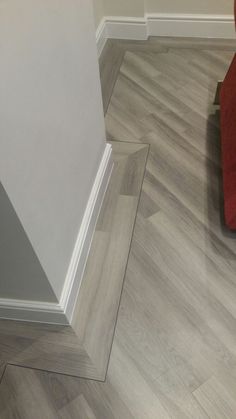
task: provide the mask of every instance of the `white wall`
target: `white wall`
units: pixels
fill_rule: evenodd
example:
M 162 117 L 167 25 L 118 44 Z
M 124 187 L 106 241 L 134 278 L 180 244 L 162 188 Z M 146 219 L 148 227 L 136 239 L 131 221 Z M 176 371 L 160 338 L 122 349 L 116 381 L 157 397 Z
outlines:
M 121 0 L 117 1 L 109 0 L 93 0 L 94 18 L 95 23 L 95 27 L 98 28 L 99 24 L 104 16 L 115 16 L 140 17 L 144 16 L 144 0 Z
M 88 199 L 105 146 L 105 133 L 94 30 L 92 8 L 89 0 L 0 0 L 0 133 L 0 178 L 40 262 L 58 299 L 59 299 L 77 235 Z M 16 278 L 15 289 L 21 289 L 22 285 Z M 28 294 L 27 299 L 33 297 Z
M 120 1 L 114 0 L 104 0 L 104 11 L 106 16 L 126 16 L 139 17 L 144 15 L 144 0 L 118 0 Z
M 94 16 L 95 24 L 96 28 L 97 28 L 103 17 L 105 12 L 104 7 L 104 0 L 93 0 Z
M 214 14 L 212 15 L 221 14 L 225 15 L 229 14 L 233 14 L 233 0 L 180 0 L 176 1 L 170 0 L 145 0 L 145 8 L 146 12 L 151 13 L 170 13 L 193 14 Z

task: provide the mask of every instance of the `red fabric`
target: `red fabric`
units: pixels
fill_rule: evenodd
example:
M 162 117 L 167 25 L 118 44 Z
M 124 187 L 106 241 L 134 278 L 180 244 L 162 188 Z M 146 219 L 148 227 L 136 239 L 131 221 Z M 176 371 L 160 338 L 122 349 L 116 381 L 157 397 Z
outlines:
M 231 230 L 236 230 L 236 54 L 235 56 L 221 88 L 220 98 L 221 112 L 221 127 L 222 149 L 222 158 L 224 197 L 224 207 L 226 224 Z

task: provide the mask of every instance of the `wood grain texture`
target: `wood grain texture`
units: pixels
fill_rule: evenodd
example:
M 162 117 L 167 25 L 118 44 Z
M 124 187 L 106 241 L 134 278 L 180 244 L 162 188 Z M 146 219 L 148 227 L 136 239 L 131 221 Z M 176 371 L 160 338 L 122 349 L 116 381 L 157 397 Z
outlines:
M 227 231 L 222 221 L 222 201 L 219 129 L 219 114 L 212 105 L 217 81 L 223 78 L 235 50 L 235 42 L 223 40 L 198 40 L 165 38 L 151 39 L 147 42 L 112 41 L 113 55 L 123 56 L 122 66 L 119 59 L 103 56 L 104 63 L 113 68 L 110 80 L 106 87 L 106 107 L 111 97 L 106 117 L 108 138 L 117 143 L 117 162 L 121 180 L 112 181 L 112 189 L 107 195 L 91 254 L 96 263 L 89 262 L 86 275 L 91 272 L 92 285 L 83 291 L 83 299 L 91 302 L 92 313 L 88 307 L 76 315 L 83 320 L 80 335 L 94 363 L 103 366 L 107 356 L 106 343 L 113 333 L 114 313 L 108 297 L 113 294 L 116 308 L 121 290 L 115 281 L 119 271 L 123 273 L 124 267 L 117 269 L 125 249 L 124 240 L 127 231 L 117 223 L 119 219 L 129 219 L 133 203 L 137 201 L 139 190 L 136 184 L 136 176 L 142 177 L 138 167 L 145 158 L 144 142 L 150 147 L 128 263 L 108 370 L 105 383 L 26 369 L 8 365 L 0 389 L 0 410 L 2 419 L 25 419 L 36 417 L 31 412 L 40 411 L 40 406 L 44 401 L 44 417 L 82 419 L 215 419 L 234 418 L 236 409 L 236 279 L 236 236 Z M 119 139 L 130 148 L 139 144 L 140 149 L 125 157 Z M 120 191 L 116 203 L 118 210 L 112 211 L 113 191 Z M 103 260 L 107 254 L 115 259 L 109 268 Z M 101 281 L 101 294 L 94 283 L 96 275 Z M 101 347 L 97 344 L 102 334 L 102 324 L 106 325 Z M 114 243 L 110 236 L 111 229 L 116 237 Z M 93 323 L 98 329 L 92 329 Z M 99 313 L 104 304 L 104 311 Z
M 223 381 L 214 376 L 206 382 L 194 392 L 194 395 L 199 402 L 207 413 L 210 419 L 221 419 L 225 418 L 230 419 L 234 419 L 236 410 L 236 397 L 235 399 L 236 391 L 235 393 L 236 385 L 236 381 L 232 382 L 233 386 L 232 389 L 227 388 L 227 381 Z
M 114 140 L 132 141 L 150 144 L 150 150 L 128 266 L 113 350 L 115 354 L 116 343 L 120 341 L 123 352 L 127 353 L 150 386 L 171 418 L 200 417 L 224 417 L 220 407 L 212 409 L 215 394 L 211 395 L 213 402 L 206 403 L 208 385 L 216 373 L 222 380 L 222 367 L 231 375 L 236 366 L 235 348 L 236 314 L 235 308 L 236 292 L 236 236 L 227 231 L 223 223 L 220 154 L 219 113 L 213 106 L 216 85 L 219 79 L 223 79 L 235 51 L 235 43 L 198 40 L 193 42 L 189 40 L 155 39 L 148 42 L 146 51 L 127 48 L 106 116 L 107 135 Z M 148 45 L 158 43 L 167 49 L 155 53 Z M 227 401 L 229 411 L 236 411 L 228 395 Z M 111 357 L 110 372 L 115 364 Z M 225 379 L 220 384 L 225 388 Z
M 1 419 L 31 419 L 33 418 L 40 419 L 44 417 L 48 419 L 92 419 L 96 418 L 111 419 L 115 418 L 115 411 L 118 411 L 122 418 L 127 419 L 133 418 L 129 411 L 117 394 L 110 391 L 110 386 L 105 383 L 99 383 L 95 381 L 83 380 L 70 377 L 22 368 L 8 365 L 0 389 L 0 411 Z
M 100 58 L 99 64 L 100 68 L 100 76 L 102 92 L 103 99 L 104 115 L 106 113 L 115 83 L 118 76 L 120 67 L 122 63 L 124 55 L 124 50 L 120 48 L 110 40 L 107 40 L 106 44 Z

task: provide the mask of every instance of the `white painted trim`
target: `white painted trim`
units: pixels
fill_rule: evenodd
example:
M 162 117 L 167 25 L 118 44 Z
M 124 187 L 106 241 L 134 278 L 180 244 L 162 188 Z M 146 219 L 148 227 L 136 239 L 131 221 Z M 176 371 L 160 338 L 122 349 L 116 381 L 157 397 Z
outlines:
M 100 57 L 101 54 L 106 43 L 108 37 L 107 35 L 107 31 L 105 18 L 103 18 L 100 23 L 97 29 L 96 34 L 96 40 L 98 53 L 98 57 Z
M 58 303 L 46 303 L 35 301 L 14 300 L 6 299 L 0 299 L 0 318 L 13 320 L 37 322 L 53 324 L 58 324 L 67 325 L 68 323 L 64 311 Z
M 146 18 L 138 17 L 122 17 L 106 16 L 105 19 L 106 25 L 107 37 L 111 39 L 119 39 L 142 40 L 146 40 L 148 36 L 147 33 L 147 25 Z
M 189 14 L 147 14 L 146 16 L 148 32 L 148 36 L 163 36 L 186 37 L 212 38 L 235 39 L 235 34 L 234 15 L 217 15 Z
M 0 299 L 0 318 L 25 321 L 67 325 L 70 323 L 81 283 L 92 240 L 96 224 L 106 190 L 109 182 L 113 167 L 112 148 L 110 144 L 106 144 L 105 149 L 99 167 L 90 195 L 72 255 L 60 301 L 59 303 L 52 303 L 31 301 Z
M 108 16 L 104 17 L 98 29 L 97 33 L 103 35 L 97 36 L 98 49 L 101 53 L 103 44 L 101 40 L 105 38 L 138 40 L 144 40 L 151 36 L 163 36 L 186 37 L 214 38 L 235 39 L 235 34 L 234 15 L 220 15 L 198 14 L 154 14 L 148 13 L 143 17 Z
M 60 305 L 63 309 L 69 322 L 71 322 L 72 317 L 79 291 L 85 267 L 91 244 L 96 224 L 100 211 L 106 190 L 109 182 L 113 167 L 112 148 L 110 144 L 106 144 L 105 150 L 98 170 L 97 174 L 88 202 L 77 238 L 68 271 L 60 300 Z

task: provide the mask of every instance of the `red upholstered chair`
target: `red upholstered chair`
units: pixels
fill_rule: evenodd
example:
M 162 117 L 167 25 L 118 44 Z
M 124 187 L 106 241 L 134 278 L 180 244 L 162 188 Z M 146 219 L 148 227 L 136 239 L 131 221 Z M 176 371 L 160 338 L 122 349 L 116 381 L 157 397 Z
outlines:
M 221 88 L 220 95 L 221 117 L 221 128 L 222 150 L 223 187 L 224 189 L 224 209 L 226 225 L 232 230 L 236 230 L 236 55 L 235 55 Z M 235 3 L 235 17 L 236 15 L 236 1 Z

